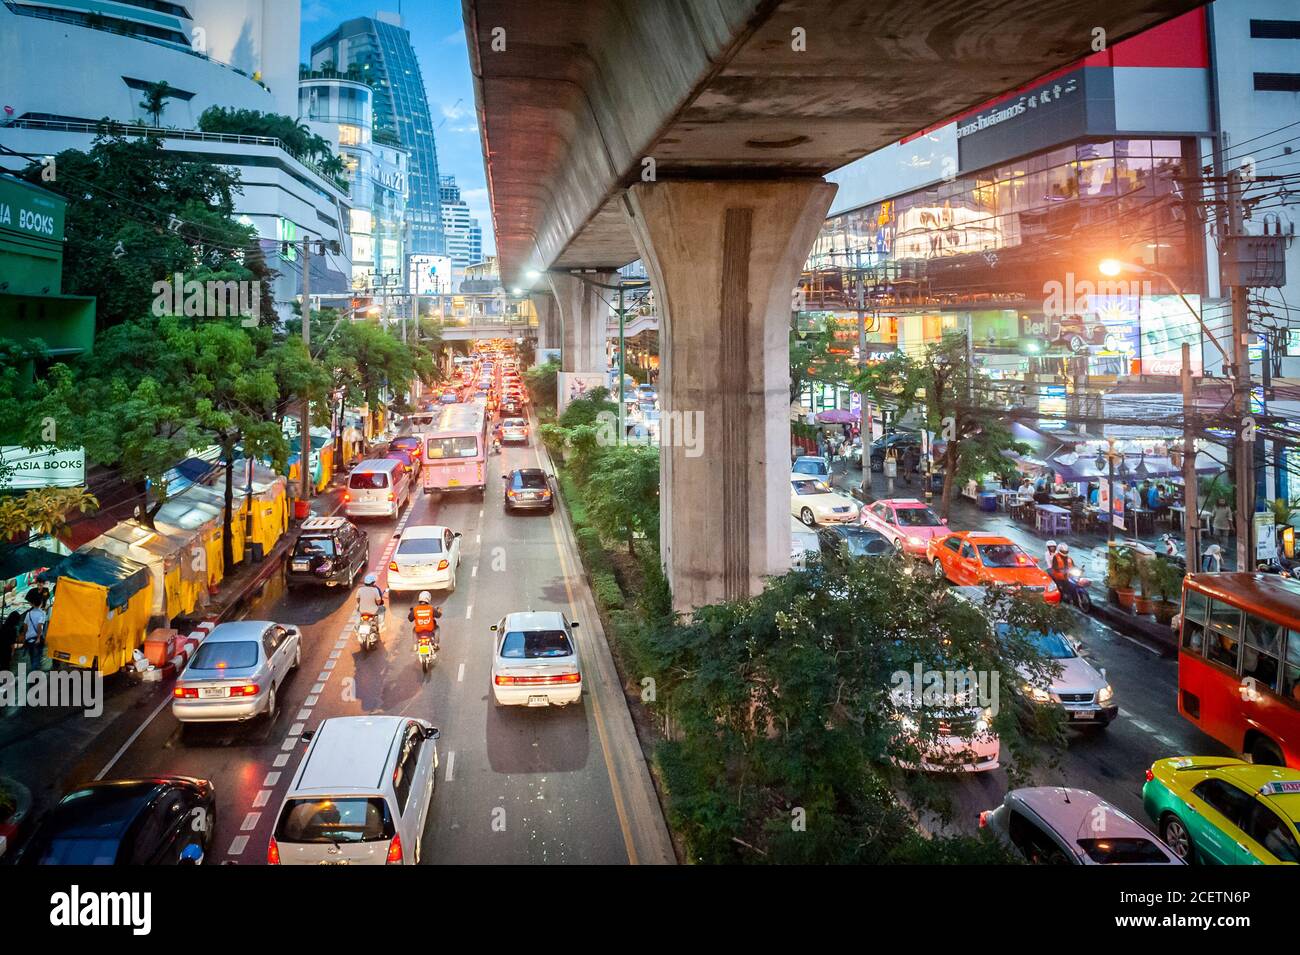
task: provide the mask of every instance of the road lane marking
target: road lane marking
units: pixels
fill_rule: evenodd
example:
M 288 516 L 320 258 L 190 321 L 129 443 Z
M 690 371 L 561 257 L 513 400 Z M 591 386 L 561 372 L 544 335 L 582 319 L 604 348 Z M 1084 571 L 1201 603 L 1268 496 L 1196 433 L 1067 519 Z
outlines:
M 457 682 L 463 682 L 465 670 L 465 665 L 462 661 L 459 665 L 458 669 Z
M 291 737 L 297 737 L 301 735 L 305 727 L 305 724 L 301 722 L 296 722 L 291 727 L 288 735 Z
M 163 699 L 144 722 L 133 732 L 109 761 L 94 778 L 95 782 L 101 779 L 107 774 L 126 751 L 130 747 L 165 706 L 172 702 L 172 697 L 168 696 Z
M 466 619 L 471 619 L 472 615 L 473 605 L 469 603 L 466 610 Z
M 227 851 L 227 855 L 234 856 L 240 855 L 246 847 L 249 840 L 247 836 L 241 835 L 233 839 Z
M 449 750 L 447 756 L 445 775 L 445 781 L 452 781 L 454 777 L 455 750 Z
M 322 693 L 325 688 L 325 682 L 318 677 L 319 682 L 314 685 L 313 686 L 310 691 L 311 696 L 315 697 Z M 323 676 L 327 678 L 329 674 L 323 674 Z
M 261 812 L 248 812 L 244 818 L 240 828 L 244 832 L 250 831 L 255 828 L 261 816 Z
M 280 753 L 273 759 L 273 766 L 277 768 L 281 768 L 288 764 L 289 756 L 287 753 Z
M 293 749 L 297 742 L 297 740 L 293 738 L 286 738 L 282 745 L 282 751 L 288 752 Z
M 270 789 L 263 789 L 257 793 L 253 801 L 252 806 L 259 809 L 265 807 L 271 795 Z
M 272 771 L 267 773 L 262 784 L 265 788 L 272 788 L 278 783 L 281 773 L 277 771 Z
M 476 577 L 477 571 L 477 565 L 473 565 L 471 569 L 471 576 L 472 578 Z

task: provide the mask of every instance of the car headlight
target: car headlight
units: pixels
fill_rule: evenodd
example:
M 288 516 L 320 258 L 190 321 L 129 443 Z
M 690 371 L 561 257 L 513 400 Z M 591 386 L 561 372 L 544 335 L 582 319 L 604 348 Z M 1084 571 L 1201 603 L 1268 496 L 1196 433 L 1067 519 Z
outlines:
M 1022 690 L 1036 703 L 1045 704 L 1051 702 L 1051 696 L 1048 690 L 1025 683 Z
M 977 733 L 984 733 L 990 728 L 994 715 L 991 708 L 985 708 L 981 713 L 975 724 L 975 729 Z
M 924 544 L 924 540 L 922 538 L 914 536 L 909 536 L 908 539 L 909 543 L 915 546 L 921 546 Z
M 1108 704 L 1113 698 L 1113 689 L 1109 683 L 1097 693 L 1097 700 L 1099 704 L 1104 705 Z
M 1055 593 L 1058 589 L 1056 583 L 1049 581 L 1045 586 L 1045 593 Z

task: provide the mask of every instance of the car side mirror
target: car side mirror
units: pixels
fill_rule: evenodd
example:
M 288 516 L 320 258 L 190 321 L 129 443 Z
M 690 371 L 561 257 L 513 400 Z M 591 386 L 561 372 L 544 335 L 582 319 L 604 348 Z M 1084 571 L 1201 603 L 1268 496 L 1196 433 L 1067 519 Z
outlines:
M 498 625 L 494 624 L 489 627 L 490 631 L 495 632 L 498 630 Z
M 453 537 L 456 538 L 460 538 L 462 537 L 462 533 L 460 532 L 453 532 Z
M 315 735 L 316 730 L 305 730 L 300 736 L 302 743 L 309 743 Z
M 571 621 L 570 623 L 570 627 L 575 629 L 579 627 L 580 626 L 579 622 L 575 621 Z
M 948 523 L 948 522 L 947 518 L 941 518 L 940 521 L 941 525 L 945 525 L 945 527 Z
M 501 475 L 501 480 L 505 481 L 509 481 L 509 475 Z
M 425 740 L 438 740 L 440 737 L 440 730 L 435 727 L 426 727 L 423 731 L 423 736 Z

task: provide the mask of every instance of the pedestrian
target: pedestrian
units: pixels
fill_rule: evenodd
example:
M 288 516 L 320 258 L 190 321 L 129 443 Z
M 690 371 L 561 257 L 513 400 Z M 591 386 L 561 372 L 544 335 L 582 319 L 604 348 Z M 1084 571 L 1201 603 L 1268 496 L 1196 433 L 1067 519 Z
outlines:
M 29 671 L 43 670 L 45 632 L 48 621 L 48 616 L 41 603 L 40 593 L 34 589 L 27 592 L 27 598 L 31 606 L 26 615 L 24 630 L 24 647 L 27 651 Z
M 23 622 L 23 612 L 16 608 L 6 614 L 0 626 L 0 672 L 9 670 L 16 647 L 19 641 Z
M 1233 515 L 1225 500 L 1220 497 L 1213 511 L 1211 523 L 1212 532 L 1215 539 L 1225 541 L 1232 534 L 1233 520 Z
M 911 476 L 916 470 L 919 463 L 919 453 L 915 447 L 909 445 L 905 450 L 902 461 L 901 476 L 904 484 L 911 486 L 912 483 Z

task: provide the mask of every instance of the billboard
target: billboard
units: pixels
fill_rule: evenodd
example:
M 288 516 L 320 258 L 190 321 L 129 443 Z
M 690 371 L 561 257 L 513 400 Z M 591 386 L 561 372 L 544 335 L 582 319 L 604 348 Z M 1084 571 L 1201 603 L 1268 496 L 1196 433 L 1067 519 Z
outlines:
M 1140 353 L 1142 373 L 1149 375 L 1168 375 L 1177 376 L 1181 374 L 1181 346 L 1185 341 L 1191 345 L 1190 354 L 1192 375 L 1202 374 L 1202 363 L 1199 316 L 1201 307 L 1199 295 L 1188 295 L 1186 305 L 1178 295 L 1153 295 L 1142 298 L 1140 309 L 1140 324 L 1141 330 Z
M 601 373 L 585 373 L 561 372 L 558 375 L 557 400 L 557 416 L 563 414 L 571 401 L 584 395 L 589 391 L 595 388 L 607 386 L 605 375 Z
M 411 254 L 409 258 L 409 291 L 418 295 L 448 294 L 454 291 L 452 277 L 452 265 L 450 257 L 426 254 Z

